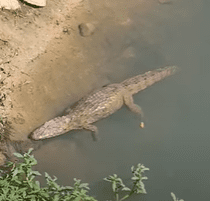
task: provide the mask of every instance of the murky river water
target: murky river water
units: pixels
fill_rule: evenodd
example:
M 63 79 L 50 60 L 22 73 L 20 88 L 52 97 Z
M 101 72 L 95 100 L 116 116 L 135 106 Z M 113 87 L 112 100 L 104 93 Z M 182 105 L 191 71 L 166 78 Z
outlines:
M 210 150 L 209 145 L 209 104 L 210 92 L 209 87 L 210 83 L 209 78 L 210 74 L 208 54 L 209 38 L 207 24 L 210 4 L 204 5 L 204 1 L 175 1 L 171 4 L 160 5 L 155 1 L 150 4 L 135 5 L 135 1 L 129 1 L 129 5 L 123 1 L 119 4 L 112 4 L 111 0 L 101 4 L 93 3 L 92 8 L 98 18 L 103 14 L 108 16 L 101 23 L 99 31 L 100 35 L 93 35 L 90 43 L 93 53 L 97 54 L 95 46 L 100 44 L 101 52 L 104 52 L 104 65 L 101 66 L 111 82 L 117 82 L 127 78 L 164 65 L 178 65 L 183 70 L 178 74 L 173 76 L 134 96 L 136 103 L 143 108 L 146 119 L 144 130 L 139 128 L 139 118 L 125 107 L 108 118 L 96 123 L 99 130 L 100 142 L 93 142 L 90 133 L 86 131 L 74 131 L 59 137 L 45 141 L 43 147 L 33 153 L 38 161 L 37 169 L 42 173 L 47 172 L 51 175 L 55 175 L 59 178 L 58 183 L 65 185 L 72 185 L 74 177 L 79 178 L 84 182 L 90 183 L 92 195 L 97 195 L 98 200 L 112 199 L 111 188 L 109 183 L 102 182 L 102 178 L 115 173 L 122 177 L 126 184 L 131 176 L 130 167 L 138 163 L 142 163 L 151 170 L 145 173 L 149 178 L 145 183 L 148 195 L 134 197 L 130 200 L 171 200 L 170 192 L 174 192 L 178 197 L 187 200 L 209 200 L 210 196 L 209 189 L 210 184 L 209 157 Z M 122 24 L 114 22 L 120 17 L 124 19 Z

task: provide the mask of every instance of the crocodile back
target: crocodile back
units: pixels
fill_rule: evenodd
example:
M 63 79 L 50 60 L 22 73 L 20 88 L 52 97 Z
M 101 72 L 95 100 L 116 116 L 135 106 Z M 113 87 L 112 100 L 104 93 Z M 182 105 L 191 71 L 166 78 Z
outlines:
M 176 66 L 165 66 L 167 67 L 157 69 L 155 70 L 149 71 L 143 74 L 127 79 L 121 83 L 122 87 L 124 87 L 126 91 L 132 93 L 130 94 L 135 94 L 141 91 L 155 83 L 162 80 L 167 77 L 177 72 L 180 69 Z
M 120 84 L 111 84 L 106 87 L 102 88 L 102 89 L 92 93 L 88 96 L 83 98 L 79 101 L 77 103 L 72 109 L 69 115 L 73 121 L 79 121 L 81 125 L 85 124 L 89 124 L 95 122 L 112 114 L 121 108 L 123 104 L 123 98 L 124 88 L 122 88 Z

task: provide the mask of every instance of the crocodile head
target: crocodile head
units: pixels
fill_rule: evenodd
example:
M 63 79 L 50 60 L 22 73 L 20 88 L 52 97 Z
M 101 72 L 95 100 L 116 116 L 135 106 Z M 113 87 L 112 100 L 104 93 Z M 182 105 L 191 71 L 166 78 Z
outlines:
M 75 122 L 74 119 L 67 116 L 61 116 L 63 117 L 58 117 L 51 120 L 47 122 L 37 129 L 30 134 L 29 137 L 30 138 L 34 140 L 43 140 L 43 139 L 55 137 L 63 134 L 72 130 L 78 129 L 82 129 L 81 125 L 80 127 L 78 123 L 79 122 Z

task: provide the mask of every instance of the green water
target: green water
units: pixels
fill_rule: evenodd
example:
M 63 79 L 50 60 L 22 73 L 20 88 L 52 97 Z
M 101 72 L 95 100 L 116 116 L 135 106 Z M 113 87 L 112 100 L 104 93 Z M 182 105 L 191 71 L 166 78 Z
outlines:
M 209 13 L 208 8 L 210 4 L 203 1 L 186 1 L 176 1 L 169 7 L 161 7 L 157 5 L 145 14 L 138 12 L 138 8 L 131 7 L 127 15 L 133 22 L 128 27 L 118 26 L 113 23 L 101 32 L 101 40 L 105 45 L 101 47 L 104 52 L 103 65 L 104 71 L 111 82 L 116 82 L 151 69 L 166 65 L 177 65 L 181 67 L 181 72 L 134 96 L 135 103 L 139 104 L 144 110 L 146 120 L 144 129 L 139 128 L 140 119 L 125 107 L 106 119 L 94 124 L 98 127 L 101 140 L 93 143 L 90 133 L 86 131 L 74 131 L 62 136 L 46 141 L 43 147 L 34 153 L 39 162 L 37 169 L 42 172 L 46 171 L 51 175 L 55 175 L 59 178 L 58 182 L 64 185 L 71 185 L 74 177 L 82 179 L 82 181 L 90 183 L 92 195 L 97 195 L 97 200 L 112 200 L 111 187 L 109 183 L 102 182 L 102 178 L 114 173 L 118 174 L 123 180 L 129 184 L 130 172 L 130 166 L 142 163 L 151 170 L 145 173 L 149 179 L 145 183 L 148 195 L 132 197 L 130 200 L 145 200 L 149 201 L 160 200 L 172 200 L 169 192 L 174 192 L 178 198 L 191 201 L 198 200 L 206 201 L 210 199 L 209 188 L 210 184 L 209 157 L 210 150 L 209 123 L 210 77 L 209 62 L 209 31 L 208 26 Z

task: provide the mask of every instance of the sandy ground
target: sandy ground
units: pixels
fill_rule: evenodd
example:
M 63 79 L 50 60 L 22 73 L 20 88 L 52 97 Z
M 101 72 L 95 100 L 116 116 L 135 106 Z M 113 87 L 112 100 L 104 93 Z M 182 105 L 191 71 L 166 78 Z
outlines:
M 29 142 L 27 138 L 28 134 L 44 121 L 46 121 L 49 116 L 40 117 L 35 114 L 37 109 L 41 104 L 38 100 L 45 98 L 45 106 L 51 101 L 51 106 L 56 101 L 51 91 L 47 87 L 52 80 L 50 80 L 51 74 L 48 78 L 42 71 L 46 72 L 51 69 L 53 64 L 57 66 L 59 62 L 55 62 L 56 59 L 60 61 L 64 59 L 59 56 L 64 48 L 62 44 L 66 43 L 67 38 L 74 37 L 74 34 L 79 35 L 78 22 L 75 17 L 78 11 L 88 11 L 88 1 L 76 0 L 67 0 L 57 1 L 53 0 L 47 2 L 47 7 L 34 8 L 31 6 L 21 3 L 21 9 L 15 11 L 3 9 L 0 12 L 0 100 L 0 125 L 1 143 L 0 164 L 3 164 L 5 160 L 10 154 L 1 154 L 8 152 L 5 147 L 9 147 L 7 142 L 11 140 L 16 142 L 25 141 Z M 75 58 L 81 57 L 79 48 L 72 45 L 68 54 L 74 53 Z M 12 153 L 14 149 L 10 147 L 8 151 Z M 52 117 L 57 111 L 51 114 Z M 41 106 L 39 110 L 44 109 Z M 41 80 L 46 82 L 40 83 Z

